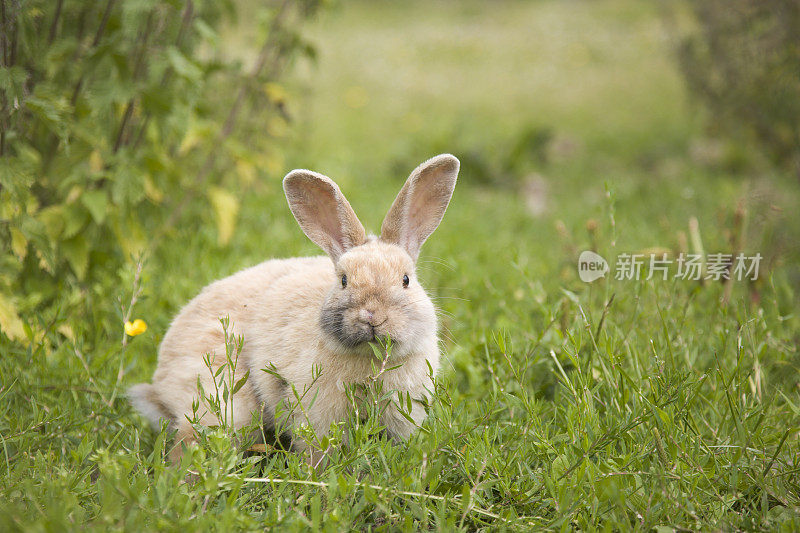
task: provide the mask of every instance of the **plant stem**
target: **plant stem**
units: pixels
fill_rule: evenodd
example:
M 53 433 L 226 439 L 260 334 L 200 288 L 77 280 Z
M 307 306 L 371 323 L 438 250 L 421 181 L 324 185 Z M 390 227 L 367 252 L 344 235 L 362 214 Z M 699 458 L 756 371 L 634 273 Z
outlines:
M 144 66 L 144 57 L 146 57 L 147 48 L 147 44 L 152 33 L 152 23 L 156 7 L 149 14 L 145 25 L 145 29 L 140 38 L 140 45 L 136 54 L 135 64 L 132 76 L 132 81 L 136 81 L 139 77 Z M 129 122 L 133 112 L 135 101 L 135 96 L 132 96 L 127 103 L 118 131 L 113 149 L 113 153 L 117 153 L 123 143 L 126 127 Z
M 63 0 L 57 0 L 56 10 L 50 27 L 48 39 L 48 45 L 52 44 L 52 43 L 55 38 L 62 10 Z
M 96 48 L 100 41 L 104 32 L 114 5 L 116 0 L 108 0 L 100 25 L 97 30 L 90 49 Z M 73 106 L 75 105 L 84 81 L 84 74 L 82 74 L 75 87 L 70 101 Z
M 141 294 L 142 288 L 140 283 L 141 279 L 141 275 L 143 268 L 144 257 L 142 255 L 138 260 L 133 282 L 131 299 L 123 316 L 123 324 L 129 321 L 131 317 L 133 309 L 138 300 L 138 298 Z M 124 376 L 124 357 L 128 342 L 128 337 L 123 329 L 121 344 L 120 359 L 116 380 L 109 403 L 110 407 L 112 405 L 117 396 L 117 392 L 120 384 Z
M 175 47 L 180 49 L 187 30 L 193 18 L 194 12 L 194 5 L 192 0 L 187 0 L 182 16 L 182 21 L 175 42 Z M 133 149 L 136 150 L 144 136 L 150 117 L 149 111 L 144 116 L 133 144 Z M 171 69 L 166 69 L 162 77 L 160 85 L 164 88 L 173 73 Z
M 443 496 L 419 492 L 396 490 L 389 487 L 360 482 L 356 482 L 355 486 L 363 488 L 368 488 L 379 491 L 391 493 L 398 496 L 414 497 L 446 502 L 449 499 Z M 247 483 L 277 483 L 307 485 L 325 488 L 329 488 L 329 483 L 320 481 L 280 478 L 248 478 L 242 480 Z M 502 521 L 506 523 L 512 523 L 508 520 L 499 515 L 478 507 L 472 506 L 468 510 L 480 515 Z M 453 502 L 457 502 L 460 496 L 455 495 L 452 499 Z
M 8 66 L 8 57 L 7 50 L 8 46 L 7 41 L 7 37 L 8 33 L 6 29 L 6 0 L 2 0 L 0 3 L 0 31 L 0 48 L 1 46 L 0 60 L 2 60 L 3 66 Z

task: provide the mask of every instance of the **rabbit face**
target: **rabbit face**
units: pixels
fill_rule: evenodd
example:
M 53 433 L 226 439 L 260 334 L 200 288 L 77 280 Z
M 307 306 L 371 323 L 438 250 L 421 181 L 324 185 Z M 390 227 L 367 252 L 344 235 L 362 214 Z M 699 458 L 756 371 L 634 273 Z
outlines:
M 399 246 L 371 238 L 365 244 L 350 249 L 340 257 L 335 269 L 336 277 L 334 284 L 323 305 L 320 317 L 321 329 L 330 337 L 346 349 L 359 351 L 362 346 L 368 354 L 372 350 L 365 344 L 381 338 L 390 338 L 393 345 L 393 354 L 397 355 L 409 351 L 420 339 L 427 339 L 436 334 L 436 323 L 434 306 L 417 280 L 414 270 L 414 262 L 407 252 Z
M 392 357 L 400 357 L 423 349 L 436 340 L 436 320 L 434 306 L 416 279 L 414 267 L 422 245 L 440 223 L 453 193 L 459 168 L 459 161 L 452 155 L 442 154 L 423 163 L 412 172 L 395 199 L 382 223 L 380 237 L 367 237 L 363 226 L 339 188 L 329 177 L 310 171 L 299 169 L 291 172 L 284 178 L 283 185 L 289 206 L 304 233 L 329 255 L 335 267 L 335 281 L 322 306 L 319 324 L 332 349 L 339 352 L 372 354 L 367 343 L 388 336 L 393 342 Z

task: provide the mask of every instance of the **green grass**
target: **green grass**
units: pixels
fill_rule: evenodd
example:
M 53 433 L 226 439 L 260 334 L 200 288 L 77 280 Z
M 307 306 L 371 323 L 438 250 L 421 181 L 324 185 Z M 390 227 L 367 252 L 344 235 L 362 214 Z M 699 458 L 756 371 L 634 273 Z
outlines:
M 0 340 L 0 529 L 260 529 L 266 527 L 339 529 L 592 529 L 793 530 L 800 527 L 800 333 L 798 184 L 757 164 L 737 165 L 742 156 L 732 148 L 719 157 L 703 157 L 702 112 L 691 105 L 670 55 L 673 42 L 657 8 L 634 1 L 413 3 L 357 2 L 333 7 L 307 32 L 320 51 L 317 65 L 299 64 L 287 87 L 300 95 L 289 107 L 295 119 L 285 150 L 287 165 L 313 168 L 337 180 L 366 225 L 374 231 L 410 169 L 438 151 L 451 151 L 466 162 L 446 219 L 423 250 L 419 272 L 442 312 L 444 363 L 426 427 L 404 447 L 379 439 L 374 423 L 350 430 L 351 445 L 336 452 L 326 471 L 312 473 L 297 455 L 278 452 L 241 457 L 221 434 L 211 433 L 178 469 L 165 464 L 168 433 L 151 431 L 121 397 L 124 388 L 152 376 L 158 344 L 176 311 L 207 283 L 267 258 L 319 253 L 297 228 L 281 194 L 280 175 L 263 175 L 255 189 L 244 195 L 236 233 L 228 247 L 219 247 L 213 218 L 197 206 L 144 264 L 141 296 L 132 313 L 150 324 L 147 333 L 122 344 L 122 313 L 114 313 L 117 298 L 130 302 L 135 265 L 81 288 L 79 299 L 27 319 L 34 340 L 26 345 Z M 579 281 L 576 266 L 578 252 L 592 248 L 606 257 L 656 247 L 682 251 L 694 216 L 706 251 L 729 251 L 731 239 L 743 234 L 743 249 L 766 256 L 757 283 L 735 283 L 726 305 L 723 284 L 680 281 Z M 511 149 L 528 129 L 549 132 L 546 156 L 507 161 Z M 533 216 L 525 206 L 525 181 L 535 174 L 546 184 L 545 212 Z M 246 31 L 231 31 L 231 52 L 247 57 Z M 747 210 L 743 231 L 735 220 L 740 203 Z M 183 482 L 188 468 L 200 473 L 194 483 Z

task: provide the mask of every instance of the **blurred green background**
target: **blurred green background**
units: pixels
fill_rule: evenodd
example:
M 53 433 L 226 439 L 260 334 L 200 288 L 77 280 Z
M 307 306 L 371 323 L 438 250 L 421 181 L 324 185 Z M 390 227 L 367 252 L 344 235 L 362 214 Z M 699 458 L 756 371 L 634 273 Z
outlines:
M 800 9 L 790 1 L 651 2 L 620 0 L 340 2 L 3 0 L 0 138 L 0 430 L 3 483 L 0 524 L 9 529 L 263 528 L 460 529 L 766 529 L 798 527 L 797 465 L 800 460 L 799 186 Z M 247 456 L 210 437 L 180 469 L 164 466 L 168 431 L 153 431 L 128 407 L 123 390 L 152 376 L 159 343 L 176 312 L 206 284 L 268 258 L 320 253 L 298 228 L 284 200 L 280 180 L 291 168 L 311 168 L 336 180 L 368 229 L 374 231 L 412 168 L 443 151 L 462 160 L 458 186 L 443 223 L 421 252 L 419 274 L 440 309 L 445 364 L 426 428 L 404 447 L 356 431 L 325 473 L 310 472 L 295 455 L 276 452 Z M 595 250 L 612 263 L 620 253 L 761 253 L 758 281 L 615 280 L 579 281 L 576 259 L 582 250 Z M 122 324 L 137 317 L 148 322 L 146 333 L 128 338 Z M 281 478 L 287 483 L 253 484 L 247 476 Z M 198 472 L 200 483 L 183 483 L 188 469 Z

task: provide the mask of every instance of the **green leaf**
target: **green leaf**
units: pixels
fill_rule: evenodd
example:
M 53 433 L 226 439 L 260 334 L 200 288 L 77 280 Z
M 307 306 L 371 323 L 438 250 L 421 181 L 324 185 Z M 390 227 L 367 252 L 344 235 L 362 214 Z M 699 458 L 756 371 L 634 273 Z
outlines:
M 138 204 L 144 197 L 145 192 L 144 187 L 144 175 L 141 173 L 125 169 L 119 171 L 113 179 L 112 192 L 112 200 L 118 206 L 132 206 Z
M 201 38 L 210 42 L 208 43 L 215 46 L 219 44 L 219 35 L 216 30 L 210 26 L 204 21 L 198 18 L 194 21 L 194 26 Z
M 106 217 L 107 212 L 108 200 L 107 194 L 101 190 L 93 190 L 84 192 L 81 196 L 81 202 L 88 210 L 92 218 L 97 225 L 102 225 Z
M 22 320 L 18 316 L 16 308 L 12 299 L 0 292 L 0 330 L 8 337 L 13 340 L 22 340 L 25 336 Z
M 160 84 L 161 83 L 154 83 L 153 85 L 146 88 L 141 95 L 141 102 L 143 110 L 157 116 L 162 116 L 170 111 L 172 103 L 167 92 L 166 94 Z
M 22 67 L 16 65 L 11 67 L 0 67 L 0 91 L 4 92 L 8 100 L 19 99 L 23 94 L 22 88 L 28 76 L 27 71 Z
M 71 204 L 66 206 L 52 206 L 58 208 L 55 214 L 59 216 L 64 216 L 61 220 L 64 238 L 68 239 L 74 236 L 84 228 L 89 221 L 89 214 L 86 208 L 77 204 Z
M 175 47 L 171 47 L 167 49 L 167 57 L 171 65 L 177 74 L 193 81 L 198 81 L 202 76 L 202 70 L 185 56 Z
M 24 101 L 27 109 L 42 123 L 55 134 L 62 138 L 66 136 L 68 123 L 67 118 L 69 112 L 71 108 L 69 101 L 64 97 L 49 89 L 38 84 L 33 95 L 28 98 Z
M 72 238 L 61 242 L 61 251 L 64 256 L 70 265 L 73 271 L 79 279 L 84 279 L 88 268 L 88 253 L 89 251 L 87 243 L 83 235 L 79 234 Z
M 416 423 L 410 415 L 409 413 L 402 409 L 398 409 L 397 412 L 398 413 L 405 419 L 415 426 L 416 426 Z
M 29 242 L 39 258 L 43 261 L 42 267 L 52 273 L 57 263 L 54 253 L 54 239 L 49 238 L 48 230 L 45 224 L 41 221 L 28 215 L 23 215 L 18 226 L 23 235 Z
M 13 158 L 6 157 L 0 165 L 0 185 L 4 189 L 11 191 L 15 195 L 19 195 L 26 191 L 33 183 L 35 179 L 35 175 L 28 166 Z
M 250 371 L 248 370 L 247 370 L 244 376 L 235 383 L 233 390 L 233 394 L 237 393 L 245 384 L 248 380 Z
M 48 240 L 48 234 L 46 225 L 40 220 L 27 215 L 23 215 L 19 227 L 24 236 L 30 241 L 34 241 L 44 245 Z
M 373 352 L 373 353 L 377 359 L 383 359 L 384 355 L 381 348 L 378 343 L 372 342 L 370 342 L 369 345 Z M 374 367 L 373 369 L 373 373 L 375 371 Z
M 465 512 L 469 509 L 471 501 L 471 494 L 470 485 L 464 484 L 461 489 L 461 497 L 462 511 Z
M 15 227 L 10 227 L 11 239 L 11 246 L 12 250 L 19 260 L 21 261 L 27 256 L 27 239 L 19 229 Z

